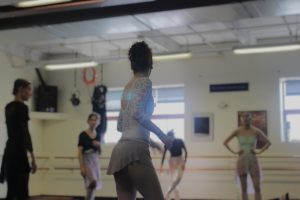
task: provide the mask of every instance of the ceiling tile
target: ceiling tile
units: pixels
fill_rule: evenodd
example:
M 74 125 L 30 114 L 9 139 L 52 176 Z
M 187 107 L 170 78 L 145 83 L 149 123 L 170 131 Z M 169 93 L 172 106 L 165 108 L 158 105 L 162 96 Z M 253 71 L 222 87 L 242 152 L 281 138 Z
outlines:
M 282 18 L 280 17 L 261 17 L 259 18 L 253 18 L 245 19 L 241 19 L 234 23 L 236 28 L 252 27 L 263 26 L 270 25 L 283 24 L 284 22 Z
M 1 43 L 11 43 L 15 44 L 20 43 L 29 43 L 46 40 L 50 40 L 55 38 L 55 36 L 48 32 L 38 27 L 34 27 L 32 28 L 24 28 L 20 29 L 6 30 L 0 31 L 0 39 Z
M 213 43 L 223 42 L 227 42 L 236 41 L 237 40 L 235 34 L 231 31 L 227 31 L 225 32 L 216 33 L 212 33 L 202 34 L 202 35 L 207 41 Z
M 183 46 L 193 45 L 198 44 L 202 44 L 203 42 L 203 40 L 199 35 L 195 34 L 189 34 L 191 35 L 179 36 L 174 36 L 171 38 L 179 44 Z
M 119 49 L 113 44 L 108 42 L 93 42 L 95 43 L 81 44 L 69 44 L 63 45 L 67 48 L 75 51 L 85 55 L 93 56 L 98 56 L 99 54 L 103 54 L 103 52 L 105 52 L 109 53 L 109 51 L 115 50 Z
M 213 31 L 220 30 L 225 30 L 229 28 L 223 23 L 221 22 L 215 22 L 213 23 L 208 23 L 192 25 L 191 27 L 196 31 L 199 32 Z
M 104 36 L 108 36 L 112 34 L 129 33 L 149 30 L 149 28 L 131 16 L 124 16 L 122 17 L 117 17 L 104 19 L 94 20 L 89 21 L 89 22 L 98 33 L 100 35 Z
M 181 26 L 183 27 L 175 27 L 167 28 L 159 29 L 160 32 L 166 35 L 171 35 L 184 34 L 193 33 L 193 30 L 185 26 Z
M 278 27 L 270 28 L 263 29 L 263 28 L 252 31 L 251 31 L 254 36 L 259 39 L 274 38 L 279 37 L 289 36 L 289 34 L 288 30 L 286 26 L 282 26 Z

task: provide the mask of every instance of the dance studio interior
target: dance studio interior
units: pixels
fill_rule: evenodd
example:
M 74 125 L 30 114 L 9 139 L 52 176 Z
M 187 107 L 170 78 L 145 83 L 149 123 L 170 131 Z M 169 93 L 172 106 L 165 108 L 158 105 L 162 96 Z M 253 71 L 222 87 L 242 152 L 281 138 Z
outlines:
M 7 104 L 17 100 L 17 96 L 24 89 L 22 85 L 13 93 L 14 84 L 17 79 L 28 80 L 33 95 L 20 102 L 28 107 L 28 127 L 36 163 L 27 151 L 28 162 L 35 173 L 31 173 L 28 182 L 29 199 L 38 200 L 107 200 L 113 199 L 126 200 L 142 199 L 149 200 L 171 199 L 180 200 L 277 200 L 300 199 L 300 0 L 0 0 L 0 159 L 8 171 L 8 180 L 15 172 L 9 167 L 21 161 L 5 152 L 9 145 Z M 128 176 L 133 168 L 133 175 L 140 174 L 136 182 L 131 176 L 128 182 L 135 194 L 127 197 L 122 194 L 118 173 L 126 171 Z M 0 186 L 0 199 L 20 199 L 17 194 L 21 186 L 16 183 L 10 187 L 5 180 Z M 99 140 L 92 144 L 97 146 L 84 152 L 80 134 L 90 132 L 85 130 L 91 130 Z M 134 99 L 144 98 L 151 97 L 153 110 L 152 115 L 131 115 L 131 108 L 146 111 L 148 103 L 135 103 Z M 97 183 L 88 184 L 88 162 L 96 161 Z M 143 142 L 128 142 L 130 129 L 123 128 L 133 124 L 140 129 L 134 133 L 143 137 Z M 143 71 L 136 71 L 141 60 L 151 61 Z M 145 83 L 140 80 L 145 80 L 150 92 L 143 96 L 139 89 Z M 153 186 L 161 192 L 161 197 L 148 195 Z M 152 178 L 144 169 L 152 170 L 159 180 L 151 183 Z M 15 188 L 16 197 L 8 198 L 8 187 Z M 126 167 L 115 170 L 120 158 Z M 10 140 L 22 140 L 24 133 L 15 132 L 18 137 Z M 172 150 L 177 144 L 181 144 L 175 157 Z M 96 152 L 96 157 L 87 157 L 91 151 Z M 122 115 L 129 117 L 132 121 L 123 119 Z M 89 188 L 95 188 L 89 197 Z M 148 166 L 138 167 L 149 161 Z M 96 181 L 94 172 L 91 180 Z M 21 148 L 12 145 L 11 149 Z M 174 167 L 178 160 L 179 168 Z M 16 119 L 12 124 L 20 123 Z M 154 130 L 154 124 L 160 128 Z M 18 171 L 18 166 L 13 169 Z

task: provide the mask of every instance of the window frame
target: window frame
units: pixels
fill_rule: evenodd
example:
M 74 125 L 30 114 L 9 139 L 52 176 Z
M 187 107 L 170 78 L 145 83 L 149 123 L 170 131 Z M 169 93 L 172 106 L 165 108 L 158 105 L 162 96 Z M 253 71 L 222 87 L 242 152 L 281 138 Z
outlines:
M 300 77 L 291 77 L 287 78 L 280 78 L 280 102 L 281 124 L 281 133 L 282 131 L 281 137 L 283 142 L 294 143 L 300 143 L 300 139 L 296 140 L 295 139 L 291 140 L 290 138 L 291 138 L 288 132 L 288 130 L 287 123 L 288 123 L 287 119 L 288 115 L 299 114 L 300 116 L 300 108 L 298 109 L 286 109 L 285 107 L 286 103 L 286 99 L 285 99 L 287 95 L 286 94 L 287 89 L 286 88 L 287 81 L 294 80 L 299 80 L 300 82 Z M 300 98 L 300 93 L 299 96 Z

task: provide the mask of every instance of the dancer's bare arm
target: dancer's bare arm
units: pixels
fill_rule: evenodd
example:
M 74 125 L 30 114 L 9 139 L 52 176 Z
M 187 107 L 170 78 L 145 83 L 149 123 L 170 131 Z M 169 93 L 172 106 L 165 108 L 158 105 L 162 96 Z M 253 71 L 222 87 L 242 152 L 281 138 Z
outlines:
M 229 142 L 235 137 L 237 136 L 237 130 L 235 130 L 229 137 L 225 139 L 224 143 L 223 143 L 226 148 L 231 152 L 234 154 L 238 154 L 241 153 L 233 150 L 232 150 L 230 146 L 229 147 Z
M 265 151 L 271 146 L 271 142 L 269 140 L 262 131 L 258 129 L 257 132 L 258 137 L 264 141 L 265 143 L 265 144 L 262 149 L 258 150 L 260 151 L 255 151 L 256 154 L 261 154 Z
M 183 148 L 185 152 L 185 160 L 184 158 L 185 163 L 186 163 L 188 155 L 188 153 L 185 145 L 183 141 Z
M 78 157 L 80 168 L 81 175 L 84 177 L 85 175 L 85 171 L 83 161 L 83 154 L 82 156 L 83 147 L 82 146 L 78 146 Z
M 150 131 L 157 135 L 160 140 L 169 148 L 172 144 L 172 140 L 165 134 L 164 134 L 162 130 L 152 122 L 149 115 L 145 112 L 145 108 L 147 103 L 149 99 L 152 94 L 152 84 L 150 80 L 151 79 L 141 79 L 137 81 L 136 80 L 136 84 L 134 94 L 135 94 L 132 100 L 131 105 L 132 109 L 131 110 L 131 116 L 139 123 L 145 128 Z

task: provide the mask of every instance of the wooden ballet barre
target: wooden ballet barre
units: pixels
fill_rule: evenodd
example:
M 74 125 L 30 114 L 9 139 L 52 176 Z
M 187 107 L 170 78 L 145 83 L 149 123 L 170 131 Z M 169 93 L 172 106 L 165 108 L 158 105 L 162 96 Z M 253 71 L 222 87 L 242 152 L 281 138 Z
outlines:
M 78 159 L 78 157 L 76 156 L 57 156 L 53 158 L 56 159 L 69 160 Z M 100 159 L 110 159 L 110 157 L 105 157 L 99 156 Z
M 296 158 L 300 159 L 300 155 L 293 155 L 291 156 L 257 156 L 260 158 L 275 158 L 279 159 L 280 158 L 284 159 L 291 158 Z
M 70 170 L 71 171 L 76 170 L 80 170 L 80 168 L 78 167 L 54 167 L 55 170 Z M 101 167 L 101 170 L 107 170 L 107 167 Z
M 193 172 L 200 171 L 231 171 L 236 169 L 232 168 L 223 168 L 219 167 L 221 168 L 185 168 L 185 171 L 189 171 Z M 163 168 L 164 171 L 169 171 L 169 168 Z M 156 171 L 160 171 L 160 168 L 155 168 Z
M 78 167 L 54 167 L 55 170 L 69 170 L 70 171 L 77 170 L 81 169 Z
M 37 171 L 49 171 L 51 169 L 49 168 L 38 168 Z
M 222 156 L 224 155 L 208 156 L 204 155 L 202 156 L 189 156 L 188 159 L 208 159 L 235 159 L 239 156 Z M 300 159 L 300 155 L 294 155 L 290 156 L 258 156 L 258 158 L 269 159 Z M 78 159 L 78 157 L 76 156 L 56 156 L 55 159 L 62 159 L 69 160 Z M 103 159 L 110 159 L 110 156 L 101 156 L 98 158 Z M 160 159 L 163 157 L 161 156 L 152 156 L 152 159 Z M 48 157 L 44 157 L 44 159 L 51 159 Z
M 237 170 L 235 168 L 225 167 L 215 167 L 207 168 L 203 167 L 205 168 L 186 168 L 185 171 L 192 172 L 203 172 L 212 171 L 216 172 L 225 171 L 233 171 Z M 296 168 L 298 167 L 263 167 L 262 170 L 265 171 L 291 171 L 295 172 L 299 171 L 300 173 L 300 167 Z M 70 171 L 79 170 L 81 169 L 78 167 L 54 167 L 55 170 L 66 170 Z M 41 169 L 47 171 L 50 169 L 48 168 L 39 168 L 40 171 Z M 105 171 L 106 169 L 107 171 L 107 167 L 101 167 L 101 170 Z M 168 171 L 170 169 L 166 168 L 163 168 L 164 171 Z M 161 169 L 156 167 L 155 170 L 158 171 Z
M 267 168 L 262 168 L 262 170 L 271 171 L 300 171 L 300 168 L 294 168 L 280 167 L 273 167 L 275 168 L 271 167 L 273 168 L 265 167 Z
M 184 118 L 185 115 L 183 114 L 160 114 L 158 115 L 154 115 L 153 114 L 152 119 L 167 119 L 165 118 L 172 119 L 177 119 Z M 107 117 L 108 120 L 118 120 L 118 116 L 114 116 L 112 117 Z
M 234 159 L 238 157 L 239 156 L 188 156 L 188 159 Z M 300 156 L 298 155 L 295 155 L 291 156 L 256 156 L 259 158 L 267 158 L 280 159 L 284 159 L 299 158 L 300 160 Z M 152 159 L 161 159 L 161 156 L 152 156 Z
M 49 160 L 51 158 L 48 156 L 36 156 L 36 159 L 41 160 Z
M 71 160 L 79 158 L 76 156 L 57 156 L 53 158 L 58 159 L 71 159 Z
M 229 159 L 233 158 L 231 159 L 238 157 L 236 156 L 188 156 L 188 159 Z M 163 157 L 161 156 L 152 156 L 152 159 L 160 159 Z
M 237 169 L 234 168 L 186 168 L 185 171 L 195 172 L 208 171 L 233 171 Z M 267 168 L 262 168 L 263 171 L 300 171 L 300 168 L 294 168 L 276 167 L 272 168 L 266 167 Z M 164 171 L 168 171 L 168 168 L 164 168 Z M 158 168 L 154 168 L 158 171 L 161 169 Z

